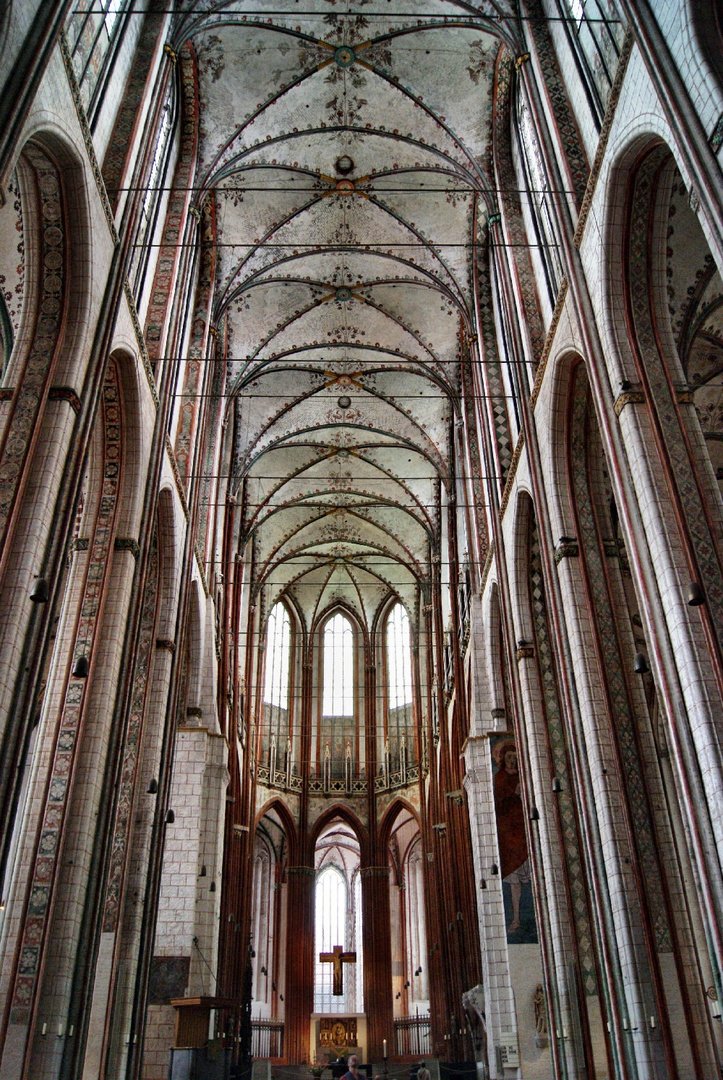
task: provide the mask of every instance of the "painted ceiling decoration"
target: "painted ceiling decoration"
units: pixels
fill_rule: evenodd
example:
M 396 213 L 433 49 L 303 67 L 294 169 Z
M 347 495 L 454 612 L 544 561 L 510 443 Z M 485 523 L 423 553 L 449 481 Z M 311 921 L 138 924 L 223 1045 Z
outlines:
M 242 543 L 254 542 L 255 581 L 265 614 L 281 596 L 292 602 L 308 630 L 333 604 L 345 604 L 368 629 L 391 594 L 403 601 L 413 621 L 441 543 L 443 518 L 454 474 L 454 422 L 460 415 L 461 364 L 470 363 L 467 343 L 473 328 L 475 245 L 484 243 L 488 218 L 497 208 L 490 171 L 495 66 L 501 49 L 515 50 L 513 10 L 504 2 L 465 3 L 455 0 L 229 0 L 191 4 L 176 28 L 176 46 L 190 42 L 198 63 L 200 126 L 196 205 L 215 200 L 217 269 L 213 319 L 228 337 L 227 415 L 236 428 L 232 483 L 243 508 Z

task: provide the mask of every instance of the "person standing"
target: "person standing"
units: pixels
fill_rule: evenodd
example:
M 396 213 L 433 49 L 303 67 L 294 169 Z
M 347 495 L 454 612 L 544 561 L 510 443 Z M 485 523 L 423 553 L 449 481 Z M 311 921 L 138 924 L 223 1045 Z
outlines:
M 348 1068 L 346 1073 L 339 1080 L 361 1080 L 361 1076 L 358 1065 L 358 1056 L 355 1054 L 351 1054 L 347 1063 Z

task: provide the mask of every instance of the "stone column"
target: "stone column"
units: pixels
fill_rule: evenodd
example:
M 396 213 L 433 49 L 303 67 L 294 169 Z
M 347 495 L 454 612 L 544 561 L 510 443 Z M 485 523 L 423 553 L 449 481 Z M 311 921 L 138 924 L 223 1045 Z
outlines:
M 393 1011 L 389 887 L 389 866 L 368 866 L 361 868 L 362 888 L 364 981 L 364 995 L 367 1018 L 367 1057 L 369 1061 L 381 1061 L 383 1056 L 383 1039 L 387 1040 L 389 1055 L 395 1051 Z
M 287 867 L 288 889 L 288 918 L 286 964 L 285 1023 L 285 1055 L 288 1062 L 297 1064 L 310 1061 L 313 1052 L 310 1046 L 310 1019 L 314 1003 L 314 895 L 315 873 L 313 867 L 307 866 Z
M 464 751 L 466 771 L 463 783 L 467 794 L 475 878 L 478 889 L 478 913 L 483 979 L 485 994 L 489 1059 L 488 1063 L 490 1080 L 496 1080 L 503 1074 L 499 1071 L 495 1048 L 502 1042 L 501 1033 L 513 1033 L 516 1040 L 517 1022 L 514 996 L 510 975 L 501 876 L 490 875 L 489 868 L 498 861 L 497 836 L 489 742 L 487 737 L 468 738 Z M 483 880 L 486 888 L 480 887 Z

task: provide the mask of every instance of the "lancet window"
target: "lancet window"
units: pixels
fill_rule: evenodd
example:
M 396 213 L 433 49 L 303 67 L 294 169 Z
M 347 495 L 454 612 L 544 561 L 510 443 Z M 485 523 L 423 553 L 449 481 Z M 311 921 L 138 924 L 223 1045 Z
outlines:
M 112 51 L 122 24 L 121 14 L 126 6 L 126 0 L 79 0 L 74 5 L 66 27 L 71 55 L 84 107 L 89 116 L 99 97 Z
M 399 779 L 403 782 L 406 778 L 407 766 L 412 762 L 414 742 L 412 661 L 410 619 L 403 605 L 398 602 L 390 611 L 386 625 L 387 718 L 384 752 L 384 769 L 390 773 L 401 773 Z
M 517 93 L 517 125 L 518 143 L 527 194 L 527 206 L 531 214 L 534 233 L 533 259 L 541 262 L 547 285 L 550 307 L 554 308 L 563 274 L 558 249 L 558 240 L 555 228 L 549 181 L 537 133 L 524 86 L 520 82 Z
M 288 610 L 283 603 L 277 602 L 268 616 L 266 635 L 264 699 L 265 724 L 264 729 L 264 747 L 268 757 L 268 764 L 272 774 L 284 769 L 288 766 L 287 757 L 290 752 L 289 740 L 291 736 L 289 707 L 291 660 L 291 621 Z M 269 779 L 274 783 L 274 774 Z
M 602 120 L 617 66 L 624 33 L 624 28 L 613 0 L 567 0 L 574 46 L 584 72 L 585 83 L 599 124 Z
M 315 923 L 316 927 L 316 948 L 315 1011 L 322 1013 L 346 1011 L 346 992 L 341 996 L 333 996 L 333 964 L 320 961 L 319 955 L 332 952 L 336 946 L 341 945 L 346 951 L 347 939 L 346 931 L 347 917 L 347 887 L 344 872 L 335 866 L 327 866 L 320 872 L 316 885 Z
M 165 191 L 175 125 L 176 109 L 175 83 L 171 82 L 161 114 L 157 132 L 155 146 L 146 184 L 146 190 L 140 212 L 136 244 L 136 255 L 130 276 L 136 300 L 139 303 L 146 279 L 150 254 L 154 249 L 154 234 L 158 226 Z
M 322 679 L 320 737 L 317 747 L 318 769 L 326 788 L 334 781 L 344 781 L 348 787 L 359 771 L 361 746 L 355 718 L 355 637 L 351 621 L 339 611 L 325 623 L 322 636 Z
M 362 903 L 359 843 L 351 828 L 344 823 L 337 821 L 330 824 L 317 841 L 315 857 L 317 874 L 315 890 L 315 993 L 314 1011 L 320 1013 L 363 1012 Z M 332 955 L 336 947 L 340 947 L 347 956 L 342 965 L 342 995 L 333 994 L 335 963 L 319 959 L 321 955 Z M 355 962 L 350 954 L 357 956 Z
M 340 717 L 353 716 L 354 710 L 353 630 L 350 621 L 338 612 L 327 622 L 324 633 L 323 715 L 327 717 Z

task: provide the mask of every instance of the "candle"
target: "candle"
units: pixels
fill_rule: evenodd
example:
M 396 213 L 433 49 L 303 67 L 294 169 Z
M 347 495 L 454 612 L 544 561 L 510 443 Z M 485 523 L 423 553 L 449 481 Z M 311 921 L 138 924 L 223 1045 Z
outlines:
M 386 1060 L 387 1054 L 387 1041 L 385 1038 L 383 1041 L 383 1055 Z

